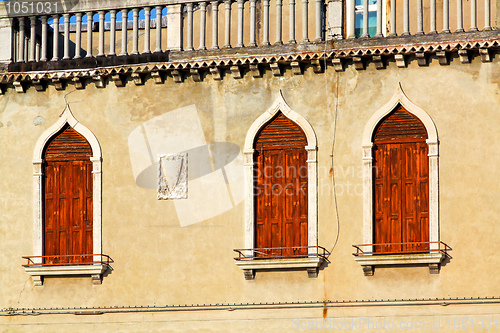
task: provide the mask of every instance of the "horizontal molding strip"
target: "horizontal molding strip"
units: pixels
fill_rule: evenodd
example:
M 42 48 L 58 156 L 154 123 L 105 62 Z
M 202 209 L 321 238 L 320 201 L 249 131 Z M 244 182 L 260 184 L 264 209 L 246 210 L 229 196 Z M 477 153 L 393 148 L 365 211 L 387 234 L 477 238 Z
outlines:
M 458 53 L 461 63 L 470 63 L 472 52 L 478 53 L 483 62 L 491 62 L 490 52 L 500 49 L 500 37 L 473 40 L 430 42 L 377 46 L 362 46 L 333 48 L 327 49 L 328 44 L 322 44 L 325 48 L 321 50 L 321 45 L 317 45 L 313 51 L 310 45 L 305 50 L 297 49 L 270 47 L 267 54 L 212 54 L 208 53 L 203 57 L 193 58 L 196 52 L 187 52 L 171 53 L 168 61 L 151 63 L 82 69 L 54 70 L 31 72 L 0 72 L 0 94 L 4 93 L 7 85 L 13 85 L 17 92 L 25 92 L 26 88 L 23 84 L 32 83 L 38 90 L 43 92 L 42 81 L 55 83 L 57 90 L 65 90 L 61 80 L 73 80 L 78 90 L 86 87 L 81 80 L 89 79 L 94 80 L 99 88 L 103 88 L 105 78 L 109 77 L 109 81 L 114 81 L 117 86 L 124 86 L 126 77 L 130 77 L 136 85 L 144 85 L 144 75 L 149 73 L 156 83 L 163 83 L 166 72 L 173 77 L 174 81 L 180 83 L 187 74 L 191 75 L 194 81 L 201 81 L 200 70 L 209 72 L 215 80 L 222 80 L 221 71 L 226 69 L 237 79 L 242 78 L 241 68 L 249 68 L 252 76 L 257 78 L 261 75 L 260 70 L 265 66 L 269 67 L 275 76 L 283 75 L 279 66 L 291 66 L 294 74 L 303 74 L 299 64 L 310 64 L 313 68 L 315 73 L 322 73 L 327 67 L 332 67 L 337 71 L 343 71 L 345 67 L 353 64 L 357 70 L 364 69 L 366 62 L 373 61 L 378 69 L 386 68 L 385 59 L 394 58 L 397 66 L 403 68 L 407 66 L 408 57 L 414 55 L 420 66 L 427 66 L 427 58 L 431 55 L 436 55 L 441 65 L 449 64 L 451 53 Z M 273 52 L 280 49 L 288 52 Z M 348 46 L 349 42 L 338 43 Z M 194 53 L 189 56 L 185 57 L 188 53 Z

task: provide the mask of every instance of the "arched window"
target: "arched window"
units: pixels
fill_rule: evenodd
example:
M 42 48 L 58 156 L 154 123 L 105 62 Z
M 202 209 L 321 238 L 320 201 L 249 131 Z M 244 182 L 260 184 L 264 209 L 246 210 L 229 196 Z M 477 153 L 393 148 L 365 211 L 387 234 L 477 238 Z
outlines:
M 354 246 L 359 250 L 355 254 L 355 259 L 363 268 L 365 275 L 373 275 L 373 266 L 404 265 L 429 265 L 430 273 L 438 273 L 440 264 L 444 258 L 447 247 L 439 238 L 438 161 L 438 140 L 436 127 L 427 113 L 410 101 L 400 87 L 388 103 L 372 115 L 365 128 L 363 135 L 363 244 Z
M 92 163 L 90 159 L 92 152 L 90 145 L 84 137 L 66 124 L 57 134 L 50 139 L 44 152 L 43 179 L 44 225 L 43 229 L 44 247 L 44 264 L 73 263 L 92 262 L 93 246 L 93 219 L 92 212 L 93 204 Z
M 419 119 L 399 105 L 396 109 L 383 119 L 376 128 L 373 139 L 373 170 L 374 208 L 373 212 L 374 236 L 374 243 L 383 245 L 375 245 L 374 253 L 410 253 L 427 252 L 429 248 L 429 190 L 427 132 Z
M 101 172 L 101 151 L 99 143 L 93 133 L 75 119 L 68 106 L 58 121 L 44 132 L 36 144 L 33 158 L 34 178 L 34 255 L 27 257 L 28 263 L 24 266 L 27 273 L 32 276 L 35 285 L 43 285 L 43 276 L 56 275 L 91 275 L 94 284 L 100 284 L 102 275 L 109 265 L 109 257 L 102 254 L 101 219 L 101 195 L 102 191 Z
M 255 166 L 254 189 L 255 221 L 255 247 L 260 249 L 258 256 L 278 258 L 295 257 L 301 255 L 307 255 L 307 215 L 307 152 L 305 148 L 307 141 L 304 133 L 299 126 L 279 112 L 268 124 L 264 126 L 257 136 L 254 145 L 255 153 L 254 158 Z
M 253 279 L 255 270 L 288 269 L 307 269 L 309 277 L 316 277 L 318 269 L 325 257 L 325 249 L 318 246 L 317 225 L 317 143 L 314 131 L 308 121 L 289 107 L 280 92 L 273 105 L 252 124 L 247 134 L 244 147 L 245 161 L 245 249 L 234 250 L 240 254 L 235 263 L 244 271 L 246 279 Z

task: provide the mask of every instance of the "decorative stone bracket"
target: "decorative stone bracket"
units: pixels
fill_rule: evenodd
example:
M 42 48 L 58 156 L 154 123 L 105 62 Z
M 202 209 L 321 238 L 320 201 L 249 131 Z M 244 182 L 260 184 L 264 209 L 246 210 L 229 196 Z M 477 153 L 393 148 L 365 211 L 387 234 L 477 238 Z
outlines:
M 299 75 L 308 67 L 312 67 L 314 73 L 321 73 L 332 67 L 336 71 L 343 71 L 346 66 L 353 65 L 358 70 L 364 70 L 372 61 L 377 69 L 385 69 L 393 58 L 398 68 L 406 68 L 409 62 L 416 60 L 419 66 L 428 66 L 428 59 L 432 56 L 436 57 L 441 65 L 447 65 L 453 60 L 452 53 L 458 54 L 461 63 L 469 63 L 473 54 L 478 54 L 483 62 L 490 62 L 492 52 L 500 47 L 500 38 L 494 37 L 474 40 L 465 38 L 460 41 L 431 41 L 407 44 L 397 40 L 387 40 L 385 45 L 364 46 L 343 41 L 329 44 L 320 43 L 304 49 L 293 49 L 272 47 L 259 49 L 260 54 L 227 54 L 207 53 L 194 57 L 195 52 L 174 53 L 169 61 L 132 65 L 123 65 L 86 69 L 60 70 L 33 72 L 12 72 L 0 73 L 0 87 L 14 87 L 19 94 L 25 92 L 27 83 L 34 85 L 37 91 L 43 91 L 49 82 L 59 90 L 64 90 L 71 81 L 80 89 L 85 88 L 84 81 L 94 81 L 97 87 L 104 87 L 106 80 L 115 83 L 117 87 L 124 87 L 129 80 L 138 85 L 144 84 L 146 80 L 153 79 L 155 83 L 163 83 L 169 75 L 173 81 L 179 83 L 189 80 L 200 83 L 205 77 L 201 72 L 209 73 L 215 81 L 228 77 L 240 79 L 247 75 L 254 77 L 261 77 L 261 70 L 266 68 L 275 76 L 281 76 L 287 70 L 291 70 L 294 75 Z M 224 71 L 232 75 L 223 75 Z

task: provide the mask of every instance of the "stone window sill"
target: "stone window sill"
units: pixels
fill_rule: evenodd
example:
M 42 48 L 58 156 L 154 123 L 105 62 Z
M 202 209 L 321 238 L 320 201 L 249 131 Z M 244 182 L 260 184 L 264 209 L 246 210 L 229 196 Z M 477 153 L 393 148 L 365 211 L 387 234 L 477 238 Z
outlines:
M 43 285 L 43 276 L 55 276 L 78 275 L 91 276 L 93 284 L 97 285 L 101 283 L 101 278 L 103 273 L 107 270 L 108 266 L 101 264 L 94 264 L 92 265 L 79 265 L 57 266 L 36 266 L 24 267 L 27 274 L 29 274 L 33 279 L 34 285 L 39 286 Z
M 315 257 L 299 258 L 269 259 L 244 259 L 236 261 L 236 265 L 244 271 L 245 279 L 250 280 L 254 279 L 255 273 L 257 271 L 286 270 L 306 269 L 310 278 L 317 277 L 318 269 L 324 261 L 323 257 L 313 256 Z
M 366 276 L 370 276 L 373 275 L 374 266 L 412 265 L 429 265 L 430 274 L 438 274 L 440 264 L 446 256 L 446 254 L 442 252 L 433 252 L 431 253 L 405 254 L 397 254 L 377 255 L 373 254 L 367 255 L 359 255 L 354 258 L 357 263 L 361 265 Z

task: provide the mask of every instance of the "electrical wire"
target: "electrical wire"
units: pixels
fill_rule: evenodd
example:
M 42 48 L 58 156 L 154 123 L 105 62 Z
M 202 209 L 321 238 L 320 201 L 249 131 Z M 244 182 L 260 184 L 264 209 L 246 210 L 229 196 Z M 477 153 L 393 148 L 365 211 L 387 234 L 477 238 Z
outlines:
M 335 104 L 333 134 L 331 156 L 332 183 L 332 189 L 333 199 L 335 210 L 335 219 L 337 223 L 337 232 L 335 240 L 329 253 L 326 259 L 328 259 L 334 250 L 338 242 L 340 234 L 340 220 L 339 216 L 337 195 L 336 186 L 335 169 L 334 160 L 334 156 L 336 140 L 337 125 L 339 102 L 339 74 L 337 71 L 336 76 L 336 91 Z
M 68 314 L 79 315 L 99 315 L 115 313 L 131 313 L 201 311 L 220 311 L 253 310 L 294 309 L 337 308 L 373 307 L 428 306 L 478 305 L 496 305 L 500 304 L 500 297 L 495 296 L 491 297 L 460 297 L 438 298 L 402 299 L 344 300 L 305 301 L 289 302 L 231 303 L 201 304 L 168 305 L 124 306 L 80 307 L 25 308 L 6 308 L 0 310 L 0 317 L 5 316 L 28 316 Z

